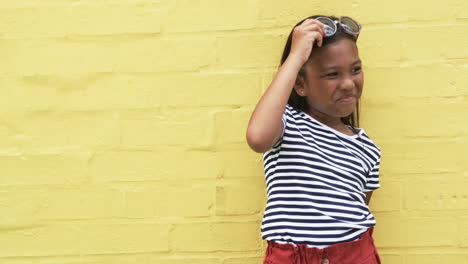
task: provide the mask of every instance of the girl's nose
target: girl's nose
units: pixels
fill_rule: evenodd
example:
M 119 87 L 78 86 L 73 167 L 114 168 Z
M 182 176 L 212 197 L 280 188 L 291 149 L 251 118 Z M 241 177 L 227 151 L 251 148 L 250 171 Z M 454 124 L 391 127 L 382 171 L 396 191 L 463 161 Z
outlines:
M 350 90 L 350 89 L 354 89 L 355 87 L 355 83 L 353 79 L 348 77 L 347 77 L 345 78 L 344 78 L 341 84 L 341 89 Z

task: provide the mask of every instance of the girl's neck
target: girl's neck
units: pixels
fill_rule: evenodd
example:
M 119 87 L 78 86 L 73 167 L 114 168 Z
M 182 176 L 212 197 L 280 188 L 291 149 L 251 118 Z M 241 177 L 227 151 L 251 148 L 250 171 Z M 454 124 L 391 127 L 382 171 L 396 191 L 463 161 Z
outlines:
M 322 113 L 318 111 L 310 111 L 310 110 L 306 113 L 323 124 L 340 132 L 351 136 L 356 134 L 353 131 L 342 122 L 341 118 L 337 117 L 333 117 Z

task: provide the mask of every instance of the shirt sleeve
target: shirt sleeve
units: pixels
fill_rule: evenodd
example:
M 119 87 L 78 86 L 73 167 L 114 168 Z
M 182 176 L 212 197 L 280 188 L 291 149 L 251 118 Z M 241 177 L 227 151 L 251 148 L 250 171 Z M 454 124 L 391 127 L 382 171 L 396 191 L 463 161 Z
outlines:
M 272 148 L 276 148 L 279 147 L 282 142 L 283 138 L 287 125 L 287 117 L 291 110 L 289 104 L 287 104 L 284 112 L 282 116 L 283 128 L 281 135 L 277 142 L 276 142 Z
M 380 186 L 379 178 L 380 158 L 379 158 L 372 168 L 367 176 L 367 180 L 366 184 L 364 188 L 364 192 L 369 192 L 378 189 Z

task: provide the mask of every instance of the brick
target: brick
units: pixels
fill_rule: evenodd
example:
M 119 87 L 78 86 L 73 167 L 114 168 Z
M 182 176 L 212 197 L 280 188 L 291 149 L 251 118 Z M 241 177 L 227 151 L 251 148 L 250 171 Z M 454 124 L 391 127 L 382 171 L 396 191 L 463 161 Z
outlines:
M 67 109 L 88 110 L 93 109 L 134 108 L 149 107 L 149 102 L 148 98 L 149 92 L 148 84 L 139 86 L 135 82 L 136 76 L 131 75 L 112 73 L 91 73 L 89 74 L 55 75 L 41 75 L 21 76 L 21 83 L 28 92 L 34 94 L 35 100 L 31 100 L 34 108 L 34 101 L 35 103 L 42 93 L 47 92 L 43 99 L 53 98 L 56 100 L 49 102 L 45 101 L 50 105 L 56 105 L 63 109 Z M 127 95 L 131 93 L 131 98 Z
M 420 60 L 432 60 L 435 58 L 465 58 L 468 56 L 468 52 L 465 48 L 468 44 L 468 37 L 465 33 L 468 29 L 468 25 L 447 24 L 443 25 L 430 25 L 422 27 L 408 27 L 404 30 L 401 33 L 405 43 L 402 47 L 402 57 L 413 61 Z M 457 40 L 455 41 L 443 41 L 443 45 L 438 41 L 434 41 L 434 36 L 437 36 L 437 39 L 446 40 Z
M 248 146 L 245 138 L 248 122 L 251 115 L 252 110 L 240 109 L 234 109 L 236 110 L 224 111 L 220 111 L 214 114 L 214 118 L 215 134 L 214 132 L 215 142 L 218 145 L 239 145 L 244 147 Z
M 89 256 L 79 256 L 80 264 L 82 263 L 85 264 L 126 264 L 137 263 L 146 264 L 155 263 L 150 261 L 151 255 L 149 254 L 137 254 L 133 253 L 131 254 L 109 254 Z M 72 260 L 78 258 L 69 258 Z M 69 263 L 64 261 L 60 263 Z M 61 262 L 57 262 L 58 264 Z
M 27 189 L 9 188 L 11 189 L 0 190 L 0 229 L 4 230 L 35 226 L 38 224 L 38 220 L 37 213 L 45 206 L 47 199 L 47 191 L 39 189 Z
M 104 223 L 95 223 L 83 224 L 81 227 L 79 246 L 72 246 L 78 248 L 82 254 L 101 254 L 122 253 L 161 252 L 165 252 L 169 250 L 168 237 L 170 226 L 158 224 L 151 224 L 133 223 L 131 224 L 106 222 Z
M 8 135 L 5 139 L 5 142 L 13 142 L 18 146 L 24 146 L 28 148 L 46 148 L 57 147 L 61 148 L 68 143 L 68 135 L 65 133 L 55 133 L 58 131 L 64 131 L 66 127 L 65 120 L 59 117 L 59 113 L 47 112 L 41 111 L 43 112 L 15 113 L 8 114 L 9 118 L 3 127 Z
M 373 192 L 371 199 L 370 206 L 371 211 L 376 212 L 399 212 L 401 208 L 401 187 L 399 182 L 388 182 L 382 178 L 380 181 L 382 187 Z
M 72 33 L 83 34 L 102 34 L 107 35 L 129 33 L 137 34 L 146 33 L 161 33 L 161 19 L 159 5 L 159 1 L 145 1 L 139 0 L 134 2 L 121 2 L 107 3 L 103 5 L 91 3 L 75 6 L 71 11 L 69 20 L 73 21 L 70 25 L 69 31 Z M 102 13 L 102 8 L 106 8 L 106 12 Z
M 164 29 L 170 32 L 196 32 L 205 31 L 224 30 L 247 29 L 254 28 L 256 11 L 255 6 L 255 1 L 244 0 L 233 2 L 222 2 L 214 0 L 201 0 L 196 2 L 185 0 L 175 0 L 166 3 L 162 9 L 165 24 Z
M 224 264 L 255 264 L 262 263 L 264 257 L 243 257 L 239 258 L 230 258 L 226 259 L 221 263 Z
M 443 252 L 445 253 L 437 254 L 409 254 L 406 258 L 406 263 L 421 263 L 428 264 L 449 263 L 458 263 L 463 264 L 468 263 L 467 260 L 467 254 L 455 254 L 447 252 Z
M 90 176 L 98 181 L 105 181 L 132 180 L 134 181 L 147 179 L 157 172 L 157 166 L 151 166 L 152 162 L 149 161 L 154 156 L 151 152 L 123 151 L 118 152 L 108 152 L 96 154 L 90 164 Z M 111 170 L 106 171 L 106 168 L 111 168 Z
M 6 34 L 11 37 L 38 37 L 65 36 L 70 34 L 89 35 L 106 35 L 132 33 L 134 34 L 149 33 L 160 33 L 161 27 L 159 5 L 157 1 L 136 1 L 137 3 L 131 2 L 111 3 L 83 2 L 79 4 L 67 3 L 43 3 L 40 5 L 32 5 L 20 7 L 3 8 L 0 20 L 0 32 Z M 105 8 L 106 12 L 101 11 Z
M 457 100 L 452 100 L 436 99 L 430 100 L 429 99 L 401 99 L 398 106 L 393 102 L 385 102 L 379 103 L 373 100 L 367 100 L 363 102 L 361 119 L 363 124 L 367 124 L 372 125 L 373 132 L 379 135 L 379 139 L 390 139 L 394 140 L 399 137 L 419 138 L 435 138 L 442 137 L 455 139 L 464 133 L 464 127 L 459 125 L 462 121 L 462 117 L 453 113 L 464 112 L 467 110 L 466 104 Z M 421 123 L 421 116 L 427 115 L 428 109 L 433 109 L 430 114 L 431 122 L 427 122 Z M 385 126 L 381 126 L 383 115 L 385 118 Z
M 458 88 L 461 86 L 455 84 L 456 80 L 460 78 L 457 68 L 447 63 L 426 63 L 428 64 L 417 65 L 378 67 L 369 67 L 364 69 L 366 81 L 362 98 L 365 104 L 368 99 L 372 99 L 376 101 L 383 100 L 400 100 L 403 96 L 405 99 L 414 98 L 427 98 L 442 97 L 457 96 L 461 94 Z M 439 77 L 444 75 L 444 79 Z M 366 60 L 363 65 L 366 65 Z
M 449 210 L 468 210 L 468 191 L 465 187 L 468 183 L 468 179 L 459 177 L 453 177 L 442 176 L 440 177 L 433 177 L 426 179 L 413 179 L 405 183 L 404 184 L 404 189 L 405 209 L 410 210 L 423 210 L 435 212 L 436 211 L 445 211 L 443 213 Z
M 381 258 L 381 262 L 383 263 L 394 264 L 399 264 L 404 263 L 401 256 L 400 255 L 390 254 L 382 253 L 380 250 L 379 253 L 379 257 Z
M 72 224 L 58 224 L 50 225 L 36 224 L 31 226 L 19 228 L 20 229 L 3 230 L 0 239 L 0 244 L 2 245 L 2 249 L 0 252 L 0 257 L 29 256 L 40 256 L 80 254 L 80 248 L 76 245 L 79 245 L 81 236 L 79 226 Z
M 454 101 L 446 103 L 444 102 L 430 102 L 424 103 L 415 101 L 414 103 L 405 107 L 407 111 L 405 118 L 402 123 L 402 131 L 405 136 L 412 137 L 453 137 L 458 136 L 465 131 L 464 127 L 459 125 L 463 123 L 465 119 L 460 115 L 453 114 L 458 113 L 468 112 L 468 105 Z M 437 111 L 431 111 L 430 116 L 431 122 L 427 122 L 423 125 L 415 120 L 427 113 L 428 109 L 433 109 Z
M 120 134 L 118 133 L 120 126 L 119 117 L 114 111 L 78 111 L 59 115 L 58 118 L 65 121 L 65 131 L 67 134 L 67 140 L 66 144 L 71 145 L 100 146 L 111 145 L 118 145 L 120 142 Z
M 149 263 L 166 264 L 219 264 L 221 263 L 219 258 L 211 257 L 204 257 L 193 255 L 183 257 L 181 256 L 170 257 L 164 256 L 163 257 L 159 256 L 152 256 Z
M 82 262 L 79 257 L 75 256 L 57 256 L 41 257 L 33 256 L 35 257 L 28 256 L 22 257 L 18 257 L 14 256 L 16 257 L 8 257 L 4 258 L 0 257 L 0 263 L 17 264 L 29 264 L 33 263 L 38 264 L 61 264 L 65 263 L 70 264 L 74 264 L 89 263 L 87 262 Z
M 64 112 L 45 110 L 39 111 L 29 112 L 19 115 L 17 120 L 11 122 L 22 134 L 29 147 L 44 148 L 62 148 L 65 146 L 92 146 L 115 145 L 119 144 L 120 140 L 120 134 L 118 133 L 120 126 L 118 115 L 112 112 L 89 111 Z M 61 130 L 61 134 L 56 132 Z
M 257 5 L 258 11 L 258 18 L 260 25 L 267 27 L 273 27 L 286 26 L 288 31 L 292 29 L 294 25 L 304 18 L 317 14 L 328 14 L 333 10 L 334 13 L 339 11 L 335 9 L 346 8 L 350 5 L 324 5 L 319 1 L 315 0 L 311 1 L 304 0 L 292 1 L 287 5 L 277 4 L 278 2 L 274 4 L 270 1 L 266 0 L 259 0 Z M 310 8 L 303 8 L 307 6 L 313 7 L 313 14 Z M 289 34 L 289 31 L 286 33 Z
M 154 111 L 144 110 L 140 110 L 124 113 L 122 116 L 122 145 L 126 148 L 163 146 L 205 146 L 210 145 L 213 139 L 211 134 L 212 128 L 214 111 L 196 108 L 176 109 L 167 108 Z
M 465 213 L 462 217 L 459 217 L 459 232 L 457 233 L 458 237 L 459 245 L 464 248 L 468 248 L 468 236 L 465 234 L 468 234 L 468 218 Z
M 26 41 L 18 39 L 12 39 L 2 40 L 0 55 L 11 54 L 5 57 L 5 64 L 0 65 L 0 73 L 21 74 L 25 75 L 42 74 L 55 74 L 60 73 L 65 74 L 99 72 L 110 72 L 114 71 L 118 60 L 117 54 L 118 43 L 113 43 L 108 40 L 102 43 L 85 41 L 74 41 L 69 38 L 60 40 L 33 39 Z
M 4 105 L 4 110 L 15 111 L 23 111 L 33 109 L 51 109 L 80 110 L 84 111 L 123 108 L 141 108 L 149 106 L 149 88 L 148 79 L 146 84 L 139 83 L 135 83 L 136 76 L 113 73 L 89 73 L 91 74 L 52 75 L 45 75 L 37 74 L 3 78 L 0 80 L 0 84 L 5 91 L 9 93 L 9 97 L 0 98 L 0 102 Z M 20 99 L 24 103 L 16 104 Z M 131 93 L 131 98 L 127 95 Z
M 123 190 L 124 195 L 125 199 L 124 206 L 124 210 L 121 216 L 128 218 L 155 218 L 157 215 L 157 210 L 158 204 L 161 200 L 161 196 L 166 193 L 161 185 L 159 189 L 157 189 L 157 184 L 156 187 L 135 187 L 133 186 L 127 190 Z M 128 187 L 128 184 L 124 185 Z
M 95 188 L 95 190 L 51 190 L 39 192 L 42 196 L 38 195 L 33 199 L 39 199 L 34 203 L 28 203 L 28 206 L 16 209 L 5 206 L 4 210 L 16 212 L 22 218 L 14 218 L 5 215 L 5 223 L 14 226 L 21 222 L 32 223 L 36 218 L 45 219 L 93 219 L 117 217 L 134 218 L 179 217 L 192 217 L 209 216 L 215 201 L 215 185 L 202 182 L 186 182 L 174 181 L 158 183 L 146 182 L 126 184 L 125 185 L 115 186 L 108 190 L 104 188 Z M 11 201 L 17 197 L 6 194 L 6 201 Z M 33 213 L 34 218 L 29 219 Z M 24 199 L 28 201 L 34 198 Z
M 99 182 L 118 181 L 142 181 L 150 179 L 156 179 L 161 166 L 155 158 L 161 157 L 148 151 L 108 151 L 110 152 L 97 153 L 90 162 L 89 169 L 89 173 L 90 177 Z
M 402 118 L 403 120 L 406 115 L 400 115 L 405 112 L 403 107 L 399 106 L 396 102 L 381 101 L 380 103 L 375 101 L 367 100 L 361 102 L 360 121 L 361 122 L 360 126 L 364 127 L 366 131 L 373 140 L 377 139 L 381 142 L 384 140 L 395 142 L 393 141 L 401 140 L 402 135 L 400 134 Z M 386 117 L 383 123 L 382 117 Z
M 169 179 L 177 179 L 182 181 L 190 179 L 215 179 L 220 173 L 221 169 L 215 164 L 217 152 L 203 151 L 186 151 L 179 149 L 166 149 L 160 148 L 159 151 L 155 150 L 147 151 L 131 151 L 127 150 L 117 151 L 109 151 L 95 154 L 89 165 L 89 174 L 91 178 L 98 182 L 112 182 L 151 181 Z
M 222 181 L 224 182 L 216 187 L 216 215 L 235 215 L 254 214 L 258 214 L 265 208 L 265 198 L 266 194 L 265 185 L 263 177 L 258 177 L 254 178 L 226 181 Z
M 164 187 L 163 190 L 164 190 L 158 200 L 157 207 L 157 215 L 165 217 L 170 216 L 179 217 L 210 216 L 210 209 L 214 206 L 215 198 L 215 188 L 213 185 L 201 182 L 200 183 L 188 182 L 184 183 L 178 182 L 173 182 Z
M 95 187 L 81 187 L 78 189 L 48 189 L 47 191 L 46 202 L 37 214 L 39 219 L 93 219 L 117 217 L 121 215 L 124 207 L 124 198 L 123 194 L 116 190 L 109 189 L 104 186 L 97 186 Z
M 145 38 L 119 38 L 111 39 L 96 37 L 70 37 L 55 39 L 31 39 L 26 42 L 18 39 L 5 39 L 0 45 L 0 54 L 5 61 L 0 67 L 0 73 L 31 75 L 39 74 L 43 75 L 58 74 L 66 75 L 102 72 L 140 72 L 193 71 L 211 64 L 215 63 L 215 39 L 211 37 L 191 37 L 170 39 L 157 37 Z
M 75 154 L 58 151 L 56 154 L 50 154 L 3 156 L 0 157 L 0 167 L 2 168 L 2 172 L 0 175 L 0 185 L 38 185 L 53 184 L 80 183 L 85 180 L 86 168 L 86 156 L 81 158 L 79 153 Z
M 463 147 L 468 143 L 461 141 L 430 141 L 430 144 L 424 141 L 408 140 L 400 140 L 392 142 L 381 142 L 380 146 L 384 151 L 382 156 L 385 164 L 385 172 L 389 174 L 423 174 L 450 173 L 460 172 L 465 168 L 464 163 L 467 148 Z
M 245 222 L 241 223 L 225 222 L 220 223 L 200 223 L 182 224 L 176 225 L 171 235 L 171 245 L 174 245 L 174 250 L 184 252 L 211 252 L 219 250 L 222 251 L 242 251 L 246 250 L 251 251 L 260 249 L 260 225 L 256 222 Z
M 11 121 L 6 121 L 6 116 L 12 117 L 12 114 L 5 114 L 1 113 L 0 116 L 3 120 L 2 125 L 0 125 L 0 136 L 2 139 L 0 142 L 0 149 L 2 149 L 1 155 L 7 156 L 10 155 L 14 156 L 18 154 L 18 149 L 16 148 L 24 143 L 25 139 L 21 133 Z
M 457 90 L 459 93 L 465 96 L 468 95 L 468 65 L 463 65 L 456 68 L 458 69 L 458 73 L 454 82 Z
M 153 37 L 155 38 L 129 40 L 121 43 L 118 50 L 119 65 L 117 67 L 117 71 L 128 72 L 141 72 L 145 73 L 179 71 L 197 71 L 205 67 L 215 64 L 216 58 L 215 37 L 199 36 L 189 36 L 185 37 L 163 38 Z M 156 90 L 162 88 L 157 84 L 153 86 Z
M 76 148 L 76 146 L 94 146 L 115 145 L 120 143 L 120 136 L 119 132 L 120 125 L 118 115 L 112 112 L 90 111 L 63 112 L 51 110 L 35 110 L 37 111 L 20 112 L 11 114 L 8 122 L 8 126 L 14 134 L 13 139 L 21 145 L 25 145 L 26 149 L 31 149 L 31 151 L 38 149 L 51 149 L 45 152 L 61 152 L 65 152 L 67 148 Z M 80 149 L 80 154 L 86 158 L 91 154 Z
M 369 67 L 380 66 L 384 65 L 387 67 L 390 65 L 401 64 L 400 61 L 402 58 L 403 37 L 401 32 L 403 28 L 397 28 L 384 25 L 384 26 L 372 28 L 363 28 L 363 30 L 359 37 L 357 44 L 359 49 L 359 53 L 364 66 Z M 386 51 L 393 51 L 391 52 L 384 52 Z
M 0 258 L 0 263 L 17 264 L 61 264 L 65 263 L 70 264 L 127 264 L 136 263 L 143 264 L 156 263 L 154 262 L 150 262 L 150 254 L 131 254 L 127 255 L 111 254 L 106 254 L 104 255 L 80 255 L 58 256 L 47 256 L 39 257 L 35 256 L 23 257 Z
M 197 217 L 208 216 L 211 214 L 210 209 L 214 206 L 215 198 L 215 188 L 214 184 L 204 182 L 186 181 L 168 181 L 159 183 L 146 183 L 130 188 L 125 191 L 125 217 L 132 218 L 176 217 Z
M 442 5 L 437 2 L 428 2 L 425 6 L 424 10 L 421 10 L 421 7 L 418 2 L 408 2 L 404 1 L 386 2 L 379 3 L 378 9 L 381 11 L 375 13 L 374 2 L 371 0 L 364 0 L 364 1 L 355 2 L 357 3 L 352 7 L 361 14 L 366 14 L 359 17 L 359 21 L 362 23 L 376 23 L 383 24 L 410 21 L 414 21 L 430 23 L 435 20 L 440 20 L 445 19 L 454 15 L 460 7 L 460 1 L 456 0 L 448 0 Z
M 262 154 L 256 153 L 250 149 L 246 146 L 239 150 L 227 150 L 220 152 L 216 155 L 216 164 L 218 164 L 222 170 L 222 178 L 247 178 L 252 179 L 253 176 L 256 181 L 258 177 L 259 178 L 264 179 L 263 160 Z
M 402 215 L 403 214 L 392 215 L 384 213 L 375 213 L 378 224 L 375 229 L 375 234 L 376 244 L 379 248 L 394 247 L 434 247 L 453 246 L 456 242 L 458 231 L 457 224 L 454 219 L 447 217 L 410 217 Z
M 210 72 L 206 73 L 163 73 L 159 74 L 153 78 L 149 76 L 142 76 L 138 81 L 143 83 L 134 86 L 144 87 L 152 85 L 152 83 L 157 83 L 160 89 L 149 89 L 149 100 L 151 105 L 159 105 L 164 106 L 168 105 L 179 106 L 205 106 L 252 105 L 256 104 L 261 95 L 261 76 L 257 73 L 249 73 L 239 72 L 227 73 Z
M 23 8 L 38 7 L 38 3 L 34 0 L 23 0 L 23 1 L 12 3 L 4 3 L 0 8 L 1 9 Z M 41 5 L 48 6 L 57 6 L 61 5 L 64 6 L 72 4 L 70 3 L 64 2 L 60 0 L 43 0 L 42 2 L 41 0 Z
M 226 36 L 221 36 L 216 39 L 217 55 L 217 68 L 241 68 L 276 67 L 279 65 L 282 51 L 286 42 L 287 36 L 275 34 L 264 35 L 254 34 L 256 35 Z
M 460 1 L 459 4 L 458 9 L 456 15 L 457 18 L 461 18 L 464 19 L 468 18 L 468 3 L 465 1 Z

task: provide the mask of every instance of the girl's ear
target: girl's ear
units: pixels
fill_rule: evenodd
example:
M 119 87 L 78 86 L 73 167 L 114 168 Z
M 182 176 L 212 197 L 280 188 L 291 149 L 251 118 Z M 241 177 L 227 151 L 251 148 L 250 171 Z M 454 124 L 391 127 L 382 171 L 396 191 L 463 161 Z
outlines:
M 296 79 L 294 88 L 297 94 L 302 97 L 306 95 L 305 92 L 305 83 L 304 76 L 300 75 L 298 75 Z

